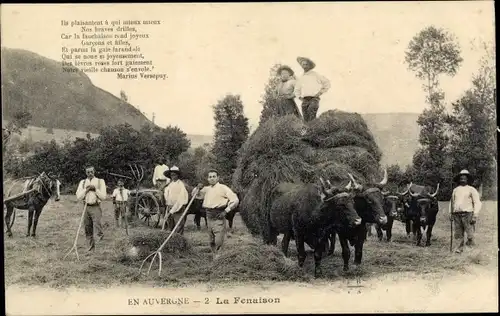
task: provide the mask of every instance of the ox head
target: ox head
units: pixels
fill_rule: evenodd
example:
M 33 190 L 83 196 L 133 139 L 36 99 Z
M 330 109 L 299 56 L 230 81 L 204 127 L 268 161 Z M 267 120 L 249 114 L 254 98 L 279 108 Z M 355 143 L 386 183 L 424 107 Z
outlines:
M 323 179 L 324 178 L 320 178 L 322 190 L 321 196 L 323 201 L 329 209 L 332 209 L 340 212 L 341 217 L 343 217 L 350 226 L 357 226 L 361 224 L 362 220 L 357 213 L 354 207 L 354 197 L 352 193 L 353 186 L 351 181 L 345 186 L 333 186 L 328 179 L 326 183 Z
M 369 184 L 364 186 L 356 182 L 352 174 L 348 174 L 350 178 L 354 185 L 354 189 L 357 193 L 357 197 L 365 200 L 368 206 L 366 211 L 364 214 L 368 223 L 374 221 L 382 225 L 387 223 L 387 217 L 384 210 L 384 197 L 381 191 L 387 183 L 388 177 L 386 168 L 385 170 L 383 179 L 378 183 Z
M 410 207 L 414 208 L 414 210 L 419 219 L 421 225 L 426 225 L 428 220 L 428 211 L 431 205 L 437 201 L 437 196 L 439 189 L 440 184 L 438 182 L 435 192 L 431 194 L 427 192 L 423 186 L 416 186 L 420 192 L 413 192 L 410 186 L 409 193 L 411 197 Z
M 396 218 L 399 213 L 404 213 L 404 199 L 410 188 L 412 184 L 410 184 L 406 191 L 402 192 L 396 191 L 395 193 L 390 191 L 382 191 L 382 195 L 384 196 L 384 206 L 385 214 L 389 217 Z

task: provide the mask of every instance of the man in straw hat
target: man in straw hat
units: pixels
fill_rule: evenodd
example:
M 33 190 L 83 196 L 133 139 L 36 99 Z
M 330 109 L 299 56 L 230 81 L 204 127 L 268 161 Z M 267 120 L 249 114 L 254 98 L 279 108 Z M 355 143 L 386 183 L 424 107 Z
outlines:
M 295 86 L 295 94 L 302 102 L 302 112 L 305 122 L 313 120 L 316 116 L 319 106 L 320 96 L 329 90 L 330 86 L 330 81 L 326 78 L 313 70 L 316 65 L 311 59 L 303 57 L 297 57 L 298 62 L 304 70 L 304 74 L 297 82 Z
M 276 93 L 279 101 L 278 111 L 280 116 L 292 114 L 300 118 L 301 116 L 297 105 L 294 99 L 295 98 L 294 89 L 296 81 L 293 76 L 294 74 L 293 70 L 285 65 L 278 68 L 277 73 L 281 80 L 278 84 Z
M 453 191 L 451 198 L 449 210 L 450 218 L 455 227 L 454 238 L 456 240 L 461 240 L 455 252 L 460 254 L 463 250 L 464 244 L 464 233 L 467 233 L 467 239 L 466 246 L 475 246 L 473 226 L 477 219 L 478 214 L 481 208 L 480 196 L 478 192 L 474 187 L 470 185 L 472 181 L 472 177 L 468 170 L 462 170 L 459 174 L 454 177 L 454 181 L 460 184 Z
M 180 179 L 180 171 L 177 166 L 173 166 L 167 171 L 165 171 L 166 175 L 171 179 L 170 183 L 164 188 L 164 194 L 166 205 L 166 211 L 165 215 L 170 214 L 168 221 L 169 229 L 173 230 L 175 226 L 179 221 L 182 214 L 181 210 L 188 202 L 188 193 L 183 182 Z M 183 235 L 186 218 L 185 216 L 177 229 L 177 233 Z
M 96 229 L 99 240 L 102 240 L 104 236 L 101 222 L 102 216 L 102 210 L 100 205 L 101 201 L 106 200 L 106 189 L 105 180 L 95 177 L 95 170 L 93 166 L 86 167 L 87 178 L 80 181 L 77 189 L 76 196 L 78 200 L 82 200 L 86 205 L 86 209 L 84 217 L 84 225 L 86 238 L 89 244 L 89 251 L 95 250 L 94 233 L 94 226 Z
M 238 206 L 239 200 L 236 194 L 227 186 L 220 183 L 218 173 L 216 170 L 213 169 L 208 172 L 208 180 L 209 186 L 203 187 L 203 185 L 199 183 L 198 188 L 204 192 L 204 198 L 202 206 L 206 213 L 210 246 L 212 250 L 213 259 L 217 259 L 219 251 L 222 249 L 227 229 L 227 222 L 226 215 Z

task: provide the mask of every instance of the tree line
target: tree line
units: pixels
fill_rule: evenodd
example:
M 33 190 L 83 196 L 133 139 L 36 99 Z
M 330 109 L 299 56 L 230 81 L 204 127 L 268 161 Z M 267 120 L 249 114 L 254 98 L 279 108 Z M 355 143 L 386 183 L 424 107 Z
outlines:
M 483 53 L 478 70 L 472 75 L 470 88 L 458 99 L 447 104 L 445 94 L 441 89 L 439 78 L 445 75 L 454 77 L 462 64 L 461 49 L 455 36 L 443 29 L 430 26 L 417 33 L 410 42 L 405 53 L 405 61 L 409 69 L 422 81 L 428 107 L 420 114 L 417 122 L 420 127 L 419 142 L 421 146 L 413 156 L 412 164 L 403 169 L 399 166 L 389 166 L 389 176 L 399 185 L 411 182 L 435 186 L 439 183 L 441 188 L 439 198 L 445 200 L 450 198 L 453 185 L 452 180 L 453 176 L 463 169 L 468 169 L 476 178 L 474 186 L 483 188 L 483 199 L 496 199 L 497 180 L 496 175 L 497 156 L 496 135 L 496 84 L 495 51 L 493 44 L 481 43 L 480 48 Z
M 458 71 L 463 62 L 460 48 L 455 37 L 445 30 L 431 26 L 424 29 L 412 38 L 405 53 L 405 61 L 408 67 L 423 83 L 427 106 L 418 119 L 420 130 L 419 141 L 421 146 L 414 155 L 410 166 L 388 165 L 389 182 L 401 187 L 410 182 L 434 186 L 441 184 L 439 199 L 449 199 L 452 187 L 452 176 L 462 169 L 467 169 L 476 176 L 476 187 L 483 186 L 483 198 L 496 198 L 496 164 L 497 160 L 496 137 L 496 75 L 494 46 L 482 43 L 484 54 L 478 70 L 471 79 L 471 87 L 457 100 L 452 101 L 447 111 L 446 95 L 441 89 L 439 79 L 445 75 L 453 77 Z M 36 174 L 44 170 L 60 174 L 64 183 L 74 186 L 83 174 L 83 167 L 88 164 L 94 165 L 105 179 L 112 182 L 117 180 L 105 172 L 130 175 L 128 164 L 140 164 L 145 168 L 144 186 L 150 186 L 153 169 L 160 156 L 166 156 L 168 166 L 176 165 L 180 167 L 187 182 L 193 184 L 205 181 L 207 171 L 212 168 L 219 170 L 222 181 L 229 184 L 237 163 L 238 151 L 249 136 L 248 118 L 244 115 L 244 107 L 239 95 L 227 94 L 212 106 L 214 115 L 214 139 L 211 145 L 190 149 L 190 143 L 185 133 L 178 128 L 170 126 L 166 128 L 145 126 L 138 131 L 126 124 L 103 128 L 97 138 L 79 138 L 59 144 L 54 141 L 35 144 L 31 148 L 34 153 L 26 157 L 15 156 L 4 144 L 4 170 L 9 176 L 20 177 Z M 279 81 L 276 71 L 281 65 L 277 64 L 270 68 L 270 76 L 260 101 L 262 107 L 260 123 L 278 114 L 277 109 L 278 101 L 274 92 Z M 20 113 L 11 128 L 18 132 L 15 125 L 26 127 L 30 118 L 29 113 Z M 128 99 L 122 90 L 121 99 Z
M 238 95 L 227 95 L 214 105 L 215 135 L 212 146 L 191 148 L 187 134 L 177 127 L 170 126 L 163 128 L 145 125 L 138 131 L 129 124 L 123 124 L 106 127 L 100 130 L 99 136 L 92 138 L 88 133 L 86 138 L 79 137 L 58 143 L 54 140 L 37 142 L 26 148 L 27 143 L 23 141 L 3 146 L 4 171 L 7 176 L 17 178 L 36 175 L 44 171 L 58 175 L 64 186 L 64 192 L 73 192 L 78 182 L 84 175 L 85 166 L 92 165 L 96 167 L 97 175 L 110 184 L 116 183 L 118 178 L 110 173 L 132 176 L 129 165 L 137 164 L 144 168 L 143 186 L 147 187 L 151 186 L 153 169 L 163 156 L 169 166 L 177 165 L 182 171 L 183 178 L 192 185 L 205 181 L 207 171 L 212 168 L 219 170 L 222 180 L 228 183 L 235 168 L 238 150 L 246 140 L 249 132 L 248 121 L 243 112 L 243 105 Z M 24 114 L 17 120 L 12 120 L 9 126 L 17 135 L 21 133 L 20 128 L 28 127 L 30 115 Z M 135 183 L 131 180 L 124 179 L 129 187 Z

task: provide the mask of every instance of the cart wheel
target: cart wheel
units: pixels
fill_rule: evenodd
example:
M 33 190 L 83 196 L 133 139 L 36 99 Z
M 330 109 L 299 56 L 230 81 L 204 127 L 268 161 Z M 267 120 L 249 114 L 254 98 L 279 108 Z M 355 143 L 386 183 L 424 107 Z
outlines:
M 148 226 L 156 227 L 160 220 L 160 208 L 157 200 L 155 196 L 149 193 L 142 193 L 138 198 L 136 202 L 136 207 L 138 218 L 146 222 Z

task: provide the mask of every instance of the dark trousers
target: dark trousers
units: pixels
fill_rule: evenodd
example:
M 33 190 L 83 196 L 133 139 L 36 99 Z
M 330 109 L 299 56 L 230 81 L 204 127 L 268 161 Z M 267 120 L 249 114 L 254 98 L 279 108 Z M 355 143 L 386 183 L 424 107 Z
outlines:
M 227 229 L 227 222 L 224 211 L 226 207 L 222 207 L 224 208 L 205 209 L 207 218 L 208 229 L 208 233 L 209 241 L 214 258 L 218 255 L 218 253 L 223 247 L 224 242 Z
M 94 226 L 97 231 L 97 235 L 101 240 L 103 236 L 102 222 L 101 224 L 102 215 L 102 211 L 101 207 L 98 203 L 97 205 L 87 205 L 86 212 L 84 218 L 85 235 L 91 249 L 95 248 L 94 233 Z
M 179 221 L 183 212 L 185 206 L 180 208 L 181 209 L 175 213 L 170 215 L 167 222 L 169 230 L 172 231 L 175 227 Z M 186 220 L 186 216 L 183 217 L 181 224 L 180 222 L 178 229 L 177 227 L 176 233 L 183 235 L 184 231 L 184 228 Z M 168 211 L 172 208 L 171 206 L 167 206 L 166 212 L 168 213 Z
M 454 239 L 460 242 L 457 250 L 462 250 L 464 245 L 465 233 L 467 236 L 467 243 L 469 244 L 474 243 L 474 232 L 473 225 L 471 224 L 473 213 L 471 212 L 462 212 L 460 213 L 453 213 L 453 217 L 454 233 Z
M 304 97 L 302 103 L 302 112 L 304 119 L 305 122 L 311 121 L 311 120 L 315 119 L 319 108 L 319 103 L 320 99 L 317 97 Z
M 279 99 L 279 105 L 278 109 L 280 117 L 281 116 L 289 115 L 291 114 L 296 116 L 301 119 L 301 115 L 298 107 L 294 99 L 290 99 L 282 98 L 283 99 Z
M 117 201 L 116 200 L 114 215 L 115 213 L 115 222 L 117 227 L 123 226 L 124 228 L 125 226 L 125 222 L 128 218 L 127 209 L 127 202 Z M 120 219 L 121 221 L 121 225 L 120 224 Z

